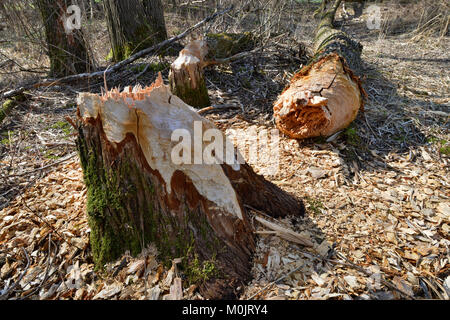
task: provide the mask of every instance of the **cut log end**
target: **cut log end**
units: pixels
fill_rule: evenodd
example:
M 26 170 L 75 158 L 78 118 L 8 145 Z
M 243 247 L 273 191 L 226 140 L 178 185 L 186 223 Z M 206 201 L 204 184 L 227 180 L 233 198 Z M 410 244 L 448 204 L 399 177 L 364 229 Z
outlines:
M 306 67 L 294 75 L 289 85 L 278 98 L 274 105 L 274 116 L 277 126 L 283 133 L 292 138 L 300 139 L 321 136 L 329 136 L 346 127 L 355 119 L 359 111 L 363 106 L 363 90 L 359 80 L 346 65 L 344 60 L 337 54 L 333 53 Z

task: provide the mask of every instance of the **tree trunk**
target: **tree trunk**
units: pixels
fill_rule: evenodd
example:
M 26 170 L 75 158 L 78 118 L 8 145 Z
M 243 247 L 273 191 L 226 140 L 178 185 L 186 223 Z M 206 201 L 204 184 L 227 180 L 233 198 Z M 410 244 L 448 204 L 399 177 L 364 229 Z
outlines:
M 78 135 L 77 144 L 88 192 L 87 214 L 91 230 L 90 241 L 95 263 L 100 267 L 106 262 L 116 259 L 128 249 L 133 255 L 138 253 L 151 241 L 158 247 L 160 259 L 168 265 L 173 258 L 183 258 L 181 268 L 190 284 L 197 283 L 204 298 L 234 298 L 239 293 L 235 290 L 249 279 L 252 254 L 255 248 L 254 233 L 245 206 L 250 206 L 276 217 L 288 214 L 301 215 L 305 212 L 302 202 L 286 193 L 257 174 L 245 163 L 239 164 L 236 159 L 242 159 L 235 148 L 213 124 L 199 115 L 180 99 L 172 94 L 160 77 L 150 88 L 125 88 L 123 92 L 113 89 L 102 96 L 86 93 L 79 94 L 77 114 Z M 213 132 L 215 148 L 204 143 L 202 132 Z
M 336 0 L 332 7 L 324 12 L 317 30 L 314 45 L 315 55 L 310 63 L 293 76 L 289 85 L 278 98 L 274 105 L 274 116 L 278 129 L 290 137 L 299 139 L 320 136 L 329 136 L 346 127 L 356 118 L 359 110 L 363 108 L 363 98 L 365 94 L 358 76 L 361 69 L 361 61 L 360 57 L 362 46 L 348 37 L 344 32 L 333 27 L 335 13 L 342 0 Z
M 87 45 L 84 38 L 82 30 L 76 27 L 72 29 L 67 27 L 67 21 L 72 15 L 67 12 L 67 7 L 73 3 L 67 0 L 38 0 L 37 4 L 42 17 L 45 29 L 48 55 L 50 60 L 50 76 L 55 77 L 61 77 L 74 74 L 89 72 L 92 65 L 92 61 L 87 50 Z M 77 21 L 69 20 L 76 24 Z
M 167 34 L 161 0 L 103 0 L 106 15 L 111 45 L 112 46 L 111 57 L 116 61 L 120 61 L 128 57 L 134 52 L 155 44 L 167 39 Z
M 201 40 L 193 40 L 184 49 L 180 51 L 179 57 L 171 64 L 169 75 L 170 90 L 187 104 L 197 108 L 207 107 L 210 103 L 203 71 L 204 59 L 207 52 L 207 46 L 205 41 Z

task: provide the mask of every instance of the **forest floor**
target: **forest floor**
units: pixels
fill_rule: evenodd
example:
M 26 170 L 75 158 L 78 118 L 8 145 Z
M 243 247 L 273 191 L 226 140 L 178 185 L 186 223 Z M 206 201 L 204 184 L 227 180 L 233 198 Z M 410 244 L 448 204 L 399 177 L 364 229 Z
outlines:
M 280 134 L 278 172 L 267 174 L 268 163 L 248 158 L 245 142 L 238 140 L 238 147 L 255 170 L 283 189 L 302 198 L 308 211 L 304 218 L 288 217 L 278 222 L 308 237 L 315 245 L 309 248 L 289 242 L 267 232 L 255 222 L 259 235 L 252 273 L 254 279 L 241 290 L 240 299 L 450 299 L 450 190 L 449 172 L 450 150 L 449 119 L 450 91 L 450 42 L 447 36 L 400 33 L 367 29 L 363 17 L 342 22 L 343 29 L 363 44 L 364 84 L 368 97 L 364 110 L 350 127 L 329 139 L 292 140 Z M 13 299 L 169 299 L 172 280 L 181 273 L 174 266 L 170 271 L 158 262 L 156 249 L 150 246 L 138 257 L 125 256 L 100 271 L 95 271 L 89 246 L 89 228 L 86 217 L 86 190 L 74 143 L 75 135 L 65 116 L 74 117 L 76 108 L 73 89 L 36 92 L 12 111 L 0 128 L 0 297 Z M 213 105 L 230 104 L 237 108 L 215 110 L 205 115 L 224 131 L 274 129 L 271 104 L 306 57 L 299 55 L 299 43 L 310 48 L 314 20 L 304 20 L 296 27 L 306 31 L 295 39 L 274 37 L 262 53 L 249 59 L 211 68 L 205 73 Z M 157 69 L 161 69 L 167 82 L 167 66 L 175 57 L 149 58 L 146 62 L 155 65 L 144 76 L 133 81 L 149 82 L 155 79 Z M 184 285 L 183 299 L 202 299 L 196 288 Z M 1 81 L 9 90 L 8 80 L 6 75 Z M 104 43 L 104 34 L 97 40 Z

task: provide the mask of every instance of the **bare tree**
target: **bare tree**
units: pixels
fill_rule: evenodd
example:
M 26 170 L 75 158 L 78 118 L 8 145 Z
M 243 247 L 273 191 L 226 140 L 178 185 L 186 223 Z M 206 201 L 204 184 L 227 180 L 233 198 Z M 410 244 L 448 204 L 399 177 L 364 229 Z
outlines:
M 107 19 L 108 28 L 112 49 L 112 56 L 115 61 L 119 61 L 129 56 L 132 52 L 152 45 L 167 39 L 167 32 L 166 30 L 162 4 L 160 0 L 104 0 L 104 7 Z

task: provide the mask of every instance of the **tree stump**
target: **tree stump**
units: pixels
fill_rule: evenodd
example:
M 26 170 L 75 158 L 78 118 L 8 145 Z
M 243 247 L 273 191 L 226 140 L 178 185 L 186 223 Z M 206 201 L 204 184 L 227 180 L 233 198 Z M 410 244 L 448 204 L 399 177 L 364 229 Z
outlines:
M 201 40 L 195 40 L 190 42 L 184 49 L 180 51 L 179 57 L 173 62 L 170 68 L 169 77 L 170 88 L 172 92 L 186 103 L 194 107 L 200 108 L 208 106 L 210 102 L 203 71 L 204 63 L 204 59 L 207 53 L 208 49 L 205 41 Z
M 202 108 L 208 106 L 210 102 L 204 76 L 203 69 L 209 65 L 220 63 L 221 59 L 229 57 L 239 53 L 254 46 L 255 40 L 252 34 L 248 32 L 246 33 L 230 33 L 208 34 L 204 40 L 194 40 L 188 43 L 184 49 L 180 51 L 179 57 L 173 62 L 170 68 L 169 80 L 171 91 L 186 103 L 197 108 Z
M 360 71 L 361 63 L 360 57 L 362 46 L 348 37 L 344 32 L 333 27 L 335 13 L 342 0 L 336 0 L 332 8 L 324 12 L 316 33 L 314 45 L 315 55 L 310 63 L 293 76 L 289 84 L 278 98 L 273 107 L 275 121 L 278 128 L 289 137 L 298 139 L 321 136 L 329 136 L 347 127 L 356 117 L 359 110 L 363 109 L 365 92 L 357 75 Z M 325 9 L 328 1 L 323 0 L 321 8 Z
M 102 95 L 83 93 L 78 96 L 77 121 L 78 133 L 77 144 L 87 190 L 87 215 L 91 231 L 90 242 L 95 263 L 99 268 L 106 262 L 115 260 L 128 249 L 135 256 L 151 241 L 157 246 L 160 260 L 168 264 L 175 258 L 182 258 L 181 268 L 189 283 L 198 283 L 201 294 L 207 299 L 234 298 L 239 293 L 235 290 L 250 278 L 251 258 L 255 248 L 255 235 L 246 210 L 247 205 L 277 217 L 289 214 L 301 216 L 304 212 L 303 203 L 255 173 L 249 165 L 237 161 L 242 158 L 222 132 L 209 121 L 203 118 L 176 96 L 172 94 L 160 77 L 149 87 L 127 87 L 120 93 L 116 88 Z M 203 132 L 213 133 L 214 141 L 207 145 L 205 136 L 199 135 Z M 220 153 L 225 156 L 226 161 L 221 162 Z M 220 146 L 219 141 L 225 142 L 225 146 Z

